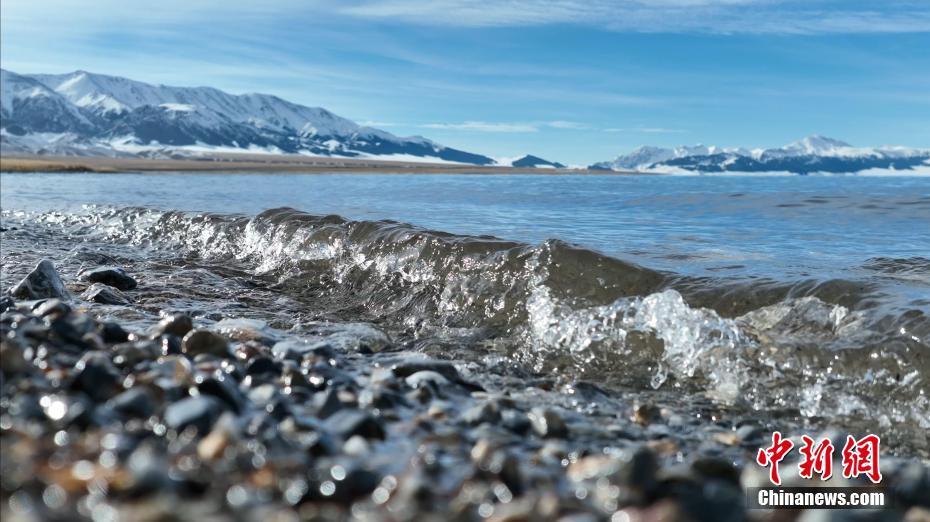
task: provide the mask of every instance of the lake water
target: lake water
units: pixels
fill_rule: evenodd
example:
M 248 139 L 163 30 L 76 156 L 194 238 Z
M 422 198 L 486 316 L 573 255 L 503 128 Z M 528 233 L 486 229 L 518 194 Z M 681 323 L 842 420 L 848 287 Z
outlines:
M 471 351 L 475 345 L 540 371 L 579 372 L 607 383 L 638 389 L 679 389 L 757 410 L 796 409 L 802 418 L 843 417 L 926 436 L 930 414 L 927 379 L 930 374 L 930 179 L 917 177 L 729 177 L 335 174 L 330 175 L 155 173 L 147 174 L 1 174 L 2 185 L 4 286 L 42 255 L 60 257 L 59 264 L 77 270 L 80 248 L 112 249 L 137 270 L 166 275 L 180 265 L 209 271 L 219 288 L 247 275 L 316 313 L 340 320 L 364 319 L 388 326 L 397 337 L 441 339 Z M 242 305 L 245 311 L 272 307 L 272 297 Z M 182 306 L 219 307 L 190 295 Z

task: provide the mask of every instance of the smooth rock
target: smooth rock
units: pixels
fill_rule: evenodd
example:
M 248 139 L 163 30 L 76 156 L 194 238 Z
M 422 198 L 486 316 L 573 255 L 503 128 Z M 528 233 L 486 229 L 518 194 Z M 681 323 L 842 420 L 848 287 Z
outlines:
M 79 390 L 91 397 L 94 401 L 101 402 L 108 399 L 117 393 L 120 388 L 121 375 L 116 369 L 106 354 L 99 352 L 87 352 L 75 365 L 71 378 L 70 389 Z
M 223 411 L 223 403 L 214 397 L 202 395 L 183 399 L 168 406 L 165 412 L 164 420 L 167 426 L 179 432 L 190 426 L 195 427 L 199 433 L 204 434 L 209 432 L 214 423 Z
M 107 285 L 120 290 L 131 290 L 137 288 L 137 281 L 126 273 L 122 268 L 111 266 L 103 266 L 95 268 L 81 271 L 78 276 L 80 280 L 93 283 L 99 283 Z
M 361 410 L 349 409 L 344 409 L 335 413 L 326 419 L 324 426 L 328 431 L 333 433 L 345 440 L 354 435 L 362 436 L 367 439 L 384 439 L 385 432 L 381 422 L 370 414 Z
M 185 335 L 182 340 L 182 350 L 188 357 L 193 358 L 201 354 L 207 354 L 222 357 L 227 357 L 230 355 L 228 342 L 226 338 L 214 332 L 207 330 L 192 330 Z
M 245 375 L 263 375 L 265 374 L 278 375 L 281 373 L 281 365 L 268 357 L 260 356 L 251 360 L 246 368 Z
M 182 338 L 193 329 L 193 323 L 192 319 L 188 314 L 171 314 L 163 317 L 155 327 L 153 331 L 153 336 L 157 337 L 158 335 L 169 334 Z
M 157 406 L 151 392 L 142 386 L 138 386 L 123 392 L 109 400 L 107 404 L 112 410 L 127 417 L 136 418 L 147 418 L 154 414 Z
M 53 263 L 47 259 L 43 259 L 37 265 L 27 276 L 11 289 L 10 293 L 13 297 L 21 299 L 38 299 L 53 298 L 68 299 L 70 296 L 60 276 L 56 270 Z
M 272 348 L 272 353 L 278 358 L 299 361 L 308 356 L 316 356 L 328 359 L 336 357 L 336 352 L 331 344 L 324 342 L 310 342 L 290 339 L 275 343 Z
M 115 305 L 129 305 L 129 299 L 118 290 L 114 288 L 101 283 L 94 283 L 81 294 L 81 298 L 85 300 L 102 304 Z

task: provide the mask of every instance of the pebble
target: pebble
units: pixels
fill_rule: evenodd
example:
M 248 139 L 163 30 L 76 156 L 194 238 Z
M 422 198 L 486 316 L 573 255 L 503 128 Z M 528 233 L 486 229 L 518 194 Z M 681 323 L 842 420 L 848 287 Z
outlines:
M 157 406 L 151 392 L 142 386 L 138 386 L 120 393 L 108 401 L 108 406 L 114 411 L 129 418 L 146 418 L 154 414 Z
M 367 439 L 384 439 L 385 435 L 384 427 L 380 421 L 367 412 L 355 409 L 343 409 L 333 414 L 325 420 L 324 427 L 330 432 L 345 440 L 353 436 L 357 435 Z
M 165 424 L 170 428 L 180 432 L 192 425 L 201 434 L 207 434 L 223 410 L 223 405 L 221 401 L 211 396 L 196 396 L 183 399 L 168 406 L 165 412 Z
M 153 330 L 152 335 L 156 337 L 163 334 L 170 334 L 182 338 L 193 329 L 193 320 L 188 314 L 166 314 L 159 322 Z
M 106 285 L 101 283 L 94 283 L 81 294 L 81 298 L 85 300 L 102 304 L 115 305 L 128 305 L 130 301 L 125 295 L 115 288 Z
M 51 261 L 43 258 L 37 265 L 26 277 L 10 290 L 10 295 L 15 298 L 24 299 L 39 299 L 52 298 L 69 299 L 70 295 Z
M 121 290 L 134 290 L 137 286 L 137 281 L 126 273 L 123 268 L 111 266 L 103 266 L 81 271 L 78 276 L 80 280 L 92 283 L 100 283 Z
M 356 519 L 381 520 L 747 520 L 742 484 L 750 484 L 748 469 L 767 481 L 765 470 L 751 464 L 756 442 L 769 431 L 733 412 L 722 421 L 697 418 L 667 398 L 667 390 L 627 396 L 592 384 L 547 376 L 469 356 L 457 346 L 441 354 L 468 359 L 458 363 L 392 350 L 386 342 L 372 348 L 370 339 L 353 342 L 350 335 L 388 339 L 373 326 L 317 322 L 286 332 L 246 318 L 220 321 L 209 329 L 195 330 L 191 315 L 163 312 L 156 326 L 151 297 L 141 293 L 126 308 L 108 309 L 93 303 L 71 304 L 62 296 L 21 303 L 9 298 L 0 300 L 0 420 L 4 510 L 32 509 L 21 518 L 127 520 L 175 518 L 213 520 L 232 516 L 245 520 Z M 874 517 L 918 519 L 928 511 L 925 501 L 930 469 L 918 460 L 884 459 L 885 484 L 899 507 Z M 190 309 L 206 321 L 220 320 L 229 310 Z M 397 346 L 419 346 L 400 335 Z M 97 312 L 116 319 L 96 320 Z
M 182 342 L 182 352 L 189 357 L 192 358 L 202 354 L 206 354 L 221 357 L 226 357 L 230 356 L 229 345 L 225 337 L 209 330 L 193 330 L 184 335 Z

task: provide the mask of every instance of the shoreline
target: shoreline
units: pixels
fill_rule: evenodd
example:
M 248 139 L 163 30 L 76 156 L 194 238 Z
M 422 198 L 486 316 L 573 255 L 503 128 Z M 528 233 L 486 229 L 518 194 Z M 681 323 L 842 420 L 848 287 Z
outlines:
M 0 173 L 87 173 L 170 172 L 251 173 L 259 172 L 307 174 L 316 173 L 451 174 L 533 174 L 556 175 L 642 175 L 637 172 L 606 171 L 581 169 L 518 168 L 514 167 L 461 165 L 438 163 L 422 163 L 364 159 L 223 153 L 186 158 L 168 159 L 60 156 L 24 155 L 0 155 Z

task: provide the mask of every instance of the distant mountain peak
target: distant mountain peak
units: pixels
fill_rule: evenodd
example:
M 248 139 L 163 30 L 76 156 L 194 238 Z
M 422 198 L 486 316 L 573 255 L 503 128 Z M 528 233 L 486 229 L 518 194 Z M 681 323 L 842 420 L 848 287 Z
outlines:
M 815 153 L 840 148 L 848 148 L 853 146 L 843 141 L 815 134 L 804 138 L 788 145 L 789 148 L 797 148 L 808 152 Z
M 930 149 L 910 149 L 903 147 L 858 148 L 840 140 L 819 135 L 811 135 L 782 147 L 751 150 L 743 148 L 722 148 L 702 145 L 667 148 L 648 146 L 638 147 L 628 154 L 619 156 L 611 161 L 596 163 L 589 168 L 598 169 L 668 172 L 784 172 L 803 174 L 815 172 L 849 173 L 872 169 L 911 170 L 918 168 L 930 167 Z

